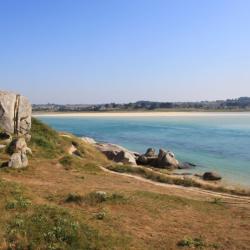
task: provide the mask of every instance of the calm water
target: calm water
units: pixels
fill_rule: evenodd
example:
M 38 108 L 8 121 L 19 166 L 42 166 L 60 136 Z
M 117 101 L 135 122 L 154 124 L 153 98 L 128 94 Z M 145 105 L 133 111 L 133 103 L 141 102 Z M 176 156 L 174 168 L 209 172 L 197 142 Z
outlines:
M 138 118 L 130 117 L 73 117 L 68 118 L 64 117 L 40 117 L 40 119 L 58 130 L 71 132 L 77 136 L 86 136 L 91 137 L 99 141 L 104 141 L 122 145 L 134 151 L 143 152 L 149 147 L 170 149 L 175 152 L 177 159 L 191 162 L 202 165 L 194 170 L 199 173 L 210 170 L 219 171 L 227 182 L 250 186 L 250 113 L 223 116 L 225 115 L 217 115 L 197 117 L 142 117 Z

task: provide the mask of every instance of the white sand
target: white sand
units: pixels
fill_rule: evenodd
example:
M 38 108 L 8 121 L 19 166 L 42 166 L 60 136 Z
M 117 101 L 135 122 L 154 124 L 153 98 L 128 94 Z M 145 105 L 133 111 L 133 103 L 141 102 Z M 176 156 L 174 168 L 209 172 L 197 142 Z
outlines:
M 197 117 L 208 116 L 237 116 L 235 115 L 244 116 L 250 116 L 250 112 L 82 112 L 76 113 L 72 112 L 66 113 L 52 113 L 46 112 L 48 113 L 33 113 L 34 118 L 35 117 L 193 117 L 193 116 Z

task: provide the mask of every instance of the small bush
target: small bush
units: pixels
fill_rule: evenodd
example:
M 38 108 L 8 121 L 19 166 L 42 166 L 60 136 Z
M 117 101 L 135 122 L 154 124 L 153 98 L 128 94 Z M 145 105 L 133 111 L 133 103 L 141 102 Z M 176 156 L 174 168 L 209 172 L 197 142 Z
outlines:
M 206 246 L 205 242 L 204 241 L 201 237 L 195 238 L 194 239 L 189 237 L 185 237 L 183 240 L 179 241 L 177 245 L 181 247 L 197 248 L 201 248 Z
M 70 193 L 67 197 L 66 196 L 65 202 L 70 203 L 75 203 L 79 204 L 83 202 L 83 197 L 81 195 L 77 194 Z

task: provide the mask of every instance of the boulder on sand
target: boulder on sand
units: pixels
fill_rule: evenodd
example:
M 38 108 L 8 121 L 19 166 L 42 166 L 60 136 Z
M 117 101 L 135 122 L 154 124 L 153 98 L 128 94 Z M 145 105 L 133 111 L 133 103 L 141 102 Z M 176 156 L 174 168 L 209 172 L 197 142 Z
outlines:
M 217 180 L 221 180 L 222 178 L 218 173 L 214 172 L 205 172 L 203 175 L 203 179 L 206 180 L 215 181 Z

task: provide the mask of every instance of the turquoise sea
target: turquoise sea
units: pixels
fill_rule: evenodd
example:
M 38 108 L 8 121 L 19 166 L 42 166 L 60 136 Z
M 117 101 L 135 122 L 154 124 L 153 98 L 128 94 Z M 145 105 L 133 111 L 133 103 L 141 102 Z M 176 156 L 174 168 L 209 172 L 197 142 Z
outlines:
M 218 172 L 222 175 L 225 182 L 250 187 L 250 113 L 237 113 L 225 115 L 211 114 L 208 116 L 185 116 L 163 117 L 62 117 L 38 117 L 43 121 L 53 127 L 57 130 L 70 132 L 78 136 L 86 136 L 91 137 L 99 141 L 103 141 L 122 145 L 134 151 L 143 152 L 149 147 L 169 149 L 175 153 L 177 159 L 194 163 L 199 165 L 193 172 L 201 173 L 212 170 Z

